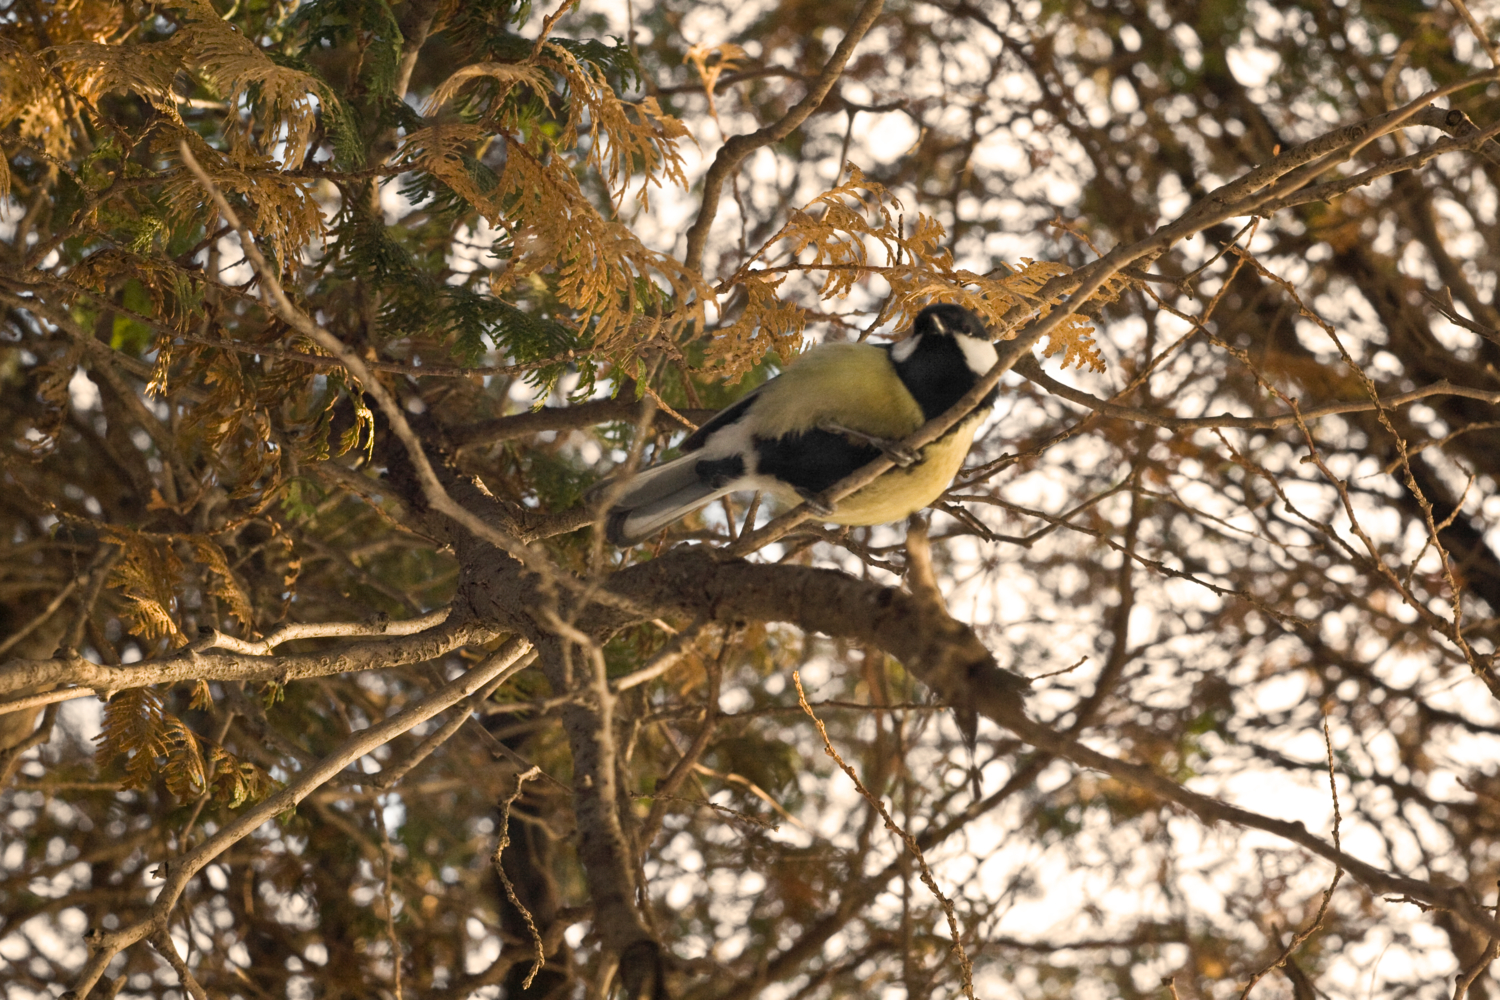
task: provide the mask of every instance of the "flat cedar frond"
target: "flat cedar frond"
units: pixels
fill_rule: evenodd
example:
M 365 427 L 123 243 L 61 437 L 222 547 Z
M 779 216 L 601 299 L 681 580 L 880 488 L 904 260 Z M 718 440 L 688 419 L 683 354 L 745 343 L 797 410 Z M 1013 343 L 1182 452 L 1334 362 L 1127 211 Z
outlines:
M 741 283 L 747 295 L 745 308 L 734 322 L 715 331 L 713 345 L 709 354 L 716 362 L 713 372 L 728 381 L 738 379 L 772 351 L 777 353 L 785 365 L 801 345 L 803 331 L 807 323 L 806 311 L 800 306 L 778 297 L 777 292 L 786 276 L 772 278 L 748 277 Z
M 207 745 L 212 772 L 211 787 L 215 800 L 235 809 L 247 803 L 259 802 L 277 789 L 277 783 L 259 767 L 252 763 L 239 758 L 211 742 L 204 741 Z
M 124 789 L 144 789 L 159 771 L 169 792 L 181 800 L 195 798 L 208 791 L 231 808 L 259 800 L 274 791 L 277 784 L 256 765 L 246 762 L 197 734 L 172 713 L 166 711 L 156 687 L 133 688 L 115 694 L 104 708 L 100 734 L 96 738 L 96 758 L 103 763 L 124 757 Z M 198 702 L 198 689 L 194 691 L 194 702 Z M 206 684 L 198 683 L 206 695 Z
M 175 592 L 184 568 L 181 560 L 172 549 L 170 537 L 152 536 L 111 525 L 101 526 L 101 533 L 121 549 L 121 557 L 116 563 L 107 582 L 125 598 L 123 613 L 132 625 L 131 631 L 148 641 L 168 636 L 175 647 L 186 643 L 175 618 L 176 599 Z
M 478 163 L 473 154 L 479 143 L 489 138 L 491 132 L 481 125 L 460 123 L 443 123 L 415 130 L 405 137 L 398 155 L 415 169 L 429 172 L 449 187 L 482 215 L 493 222 L 503 214 L 503 205 L 499 197 L 499 190 L 492 177 L 481 180 L 482 175 L 476 171 Z
M 16 123 L 21 138 L 39 145 L 52 155 L 61 158 L 66 156 L 70 145 L 70 135 L 64 124 L 62 103 L 55 99 L 55 89 L 49 85 L 45 66 L 29 52 L 8 39 L 0 37 L 0 92 L 0 130 Z M 8 156 L 0 156 L 0 200 L 9 196 L 11 183 Z
M 179 799 L 195 798 L 206 790 L 208 782 L 206 767 L 197 736 L 176 716 L 166 715 L 164 723 L 166 751 L 162 772 L 167 789 Z
M 77 148 L 76 120 L 70 99 L 65 96 L 65 73 L 56 76 L 47 71 L 55 56 L 75 45 L 109 48 L 105 41 L 116 33 L 120 20 L 120 4 L 114 0 L 76 0 L 70 3 L 48 5 L 46 43 L 52 47 L 36 52 L 25 50 L 10 38 L 0 39 L 0 131 L 15 123 L 19 137 L 63 162 L 73 157 Z M 99 51 L 95 56 L 113 63 L 114 56 Z M 6 34 L 11 34 L 11 25 L 8 21 Z M 125 68 L 126 73 L 138 72 L 132 68 Z M 8 163 L 2 173 L 9 176 Z
M 561 45 L 550 43 L 543 45 L 544 65 L 563 75 L 569 89 L 568 121 L 560 142 L 566 148 L 578 145 L 578 130 L 586 121 L 589 139 L 587 157 L 603 177 L 616 203 L 622 199 L 630 178 L 638 169 L 644 176 L 637 196 L 643 210 L 649 206 L 648 190 L 651 185 L 662 186 L 666 180 L 686 188 L 687 182 L 678 140 L 690 134 L 678 119 L 662 111 L 656 99 L 649 96 L 637 104 L 627 105 L 619 99 L 598 66 L 582 63 Z
M 552 292 L 561 303 L 582 316 L 577 325 L 588 332 L 590 349 L 605 352 L 624 348 L 623 365 L 643 343 L 660 337 L 667 300 L 682 304 L 673 317 L 673 324 L 702 323 L 702 303 L 711 293 L 700 277 L 690 273 L 675 258 L 646 247 L 626 225 L 604 219 L 586 197 L 565 158 L 553 157 L 545 163 L 521 143 L 507 139 L 506 166 L 500 178 L 498 201 L 506 206 L 506 216 L 494 220 L 514 233 L 514 251 L 508 267 L 492 277 L 491 293 L 501 295 L 527 276 L 551 269 L 555 276 Z
M 172 42 L 188 67 L 212 85 L 234 112 L 227 134 L 242 166 L 252 165 L 269 149 L 254 153 L 255 125 L 259 125 L 263 145 L 282 147 L 284 167 L 295 170 L 303 164 L 316 128 L 319 108 L 329 109 L 335 99 L 323 81 L 305 72 L 276 64 L 261 48 L 230 24 L 223 20 L 206 0 L 189 0 L 187 22 L 172 36 Z M 243 102 L 255 110 L 254 116 L 241 116 L 236 112 Z
M 145 787 L 151 779 L 157 759 L 169 755 L 173 734 L 168 726 L 159 693 L 151 687 L 129 689 L 116 693 L 104 707 L 100 733 L 95 739 L 98 745 L 96 756 L 102 761 L 110 761 L 117 757 L 125 757 L 123 787 L 136 789 Z
M 1047 281 L 1070 270 L 1065 265 L 1024 259 L 1019 270 L 997 277 L 955 268 L 950 252 L 943 245 L 946 230 L 934 219 L 920 212 L 909 226 L 900 214 L 901 204 L 883 185 L 869 179 L 851 162 L 848 179 L 814 199 L 801 210 L 793 210 L 784 226 L 759 249 L 730 282 L 744 285 L 750 300 L 723 347 L 730 350 L 763 351 L 789 335 L 791 316 L 766 297 L 764 275 L 770 271 L 825 271 L 819 294 L 823 299 L 842 298 L 870 274 L 878 274 L 891 286 L 885 316 L 899 331 L 908 328 L 920 309 L 935 302 L 954 302 L 975 311 L 1002 340 L 1014 335 L 1015 327 L 1006 328 L 1005 316 L 1017 306 L 1030 310 L 1029 318 L 1044 316 L 1056 302 L 1038 300 L 1035 295 Z M 1064 354 L 1063 365 L 1085 365 L 1102 372 L 1106 364 L 1092 337 L 1093 327 L 1084 317 L 1073 315 L 1049 335 L 1043 355 Z M 748 266 L 780 247 L 792 263 L 757 271 Z M 1111 302 L 1125 286 L 1125 279 L 1117 279 L 1095 294 L 1092 303 Z M 744 371 L 759 359 L 753 354 L 730 356 L 726 371 Z M 762 337 L 753 334 L 757 322 L 770 325 Z M 873 248 L 879 248 L 884 259 L 870 259 Z
M 1093 371 L 1103 372 L 1107 367 L 1094 339 L 1095 328 L 1085 317 L 1074 314 L 1067 317 L 1060 326 L 1051 333 L 1043 350 L 1043 357 L 1049 357 L 1063 352 L 1062 369 L 1072 365 L 1080 368 L 1087 364 Z
M 922 267 L 941 272 L 952 269 L 951 255 L 939 245 L 944 232 L 939 223 L 920 213 L 910 237 L 906 234 L 900 212 L 903 205 L 882 185 L 868 178 L 851 162 L 849 179 L 817 197 L 801 210 L 794 210 L 781 231 L 754 256 L 761 257 L 776 243 L 783 243 L 788 256 L 805 269 L 827 271 L 820 293 L 823 298 L 842 298 L 867 274 L 871 242 L 881 248 L 887 261 Z
M 86 41 L 80 41 L 57 46 L 51 52 L 55 64 L 70 88 L 95 105 L 106 94 L 123 92 L 136 94 L 147 101 L 159 112 L 175 118 L 177 114 L 172 88 L 174 80 L 184 67 L 178 47 L 171 42 L 117 45 Z
M 212 87 L 231 109 L 225 133 L 237 164 L 244 168 L 261 162 L 269 150 L 256 149 L 257 130 L 266 144 L 279 148 L 287 168 L 301 167 L 315 133 L 319 108 L 329 106 L 336 99 L 321 80 L 307 73 L 274 63 L 261 48 L 221 18 L 206 0 L 186 0 L 188 12 L 183 26 L 165 41 L 121 44 L 79 41 L 56 46 L 52 51 L 56 64 L 71 88 L 94 104 L 106 93 L 125 92 L 139 95 L 167 117 L 180 122 L 173 86 L 178 74 L 190 71 Z M 240 107 L 248 107 L 254 114 L 241 114 Z
M 284 174 L 273 160 L 262 158 L 253 160 L 244 153 L 232 158 L 209 146 L 195 131 L 158 129 L 154 151 L 175 163 L 179 160 L 178 145 L 186 138 L 195 157 L 227 197 L 238 196 L 237 211 L 255 233 L 268 260 L 286 262 L 288 256 L 327 234 L 324 216 L 312 192 L 313 181 Z M 215 208 L 205 207 L 202 187 L 185 167 L 179 166 L 164 178 L 161 188 L 167 221 L 172 227 L 198 225 L 213 233 L 222 223 Z
M 743 47 L 733 43 L 722 43 L 711 46 L 700 42 L 684 52 L 685 60 L 693 65 L 697 72 L 708 104 L 709 116 L 719 123 L 715 91 L 720 76 L 726 71 L 738 68 L 739 61 L 746 58 L 748 54 Z
M 516 84 L 522 84 L 541 95 L 551 89 L 546 74 L 538 67 L 529 63 L 515 63 L 481 62 L 464 66 L 457 70 L 433 91 L 423 108 L 423 115 L 431 116 L 454 98 L 465 85 L 477 79 L 491 79 L 503 85 L 505 90 Z
M 149 299 L 151 318 L 183 333 L 202 318 L 201 298 L 181 266 L 162 257 L 117 246 L 103 246 L 78 262 L 68 274 L 74 284 L 105 296 L 125 282 L 132 280 Z M 158 347 L 171 348 L 170 337 L 157 336 Z M 163 391 L 161 387 L 148 389 L 149 392 Z
M 238 620 L 248 634 L 254 623 L 254 610 L 248 595 L 236 579 L 229 566 L 223 549 L 207 535 L 196 534 L 186 537 L 195 557 L 207 572 L 207 590 L 227 605 L 228 614 Z

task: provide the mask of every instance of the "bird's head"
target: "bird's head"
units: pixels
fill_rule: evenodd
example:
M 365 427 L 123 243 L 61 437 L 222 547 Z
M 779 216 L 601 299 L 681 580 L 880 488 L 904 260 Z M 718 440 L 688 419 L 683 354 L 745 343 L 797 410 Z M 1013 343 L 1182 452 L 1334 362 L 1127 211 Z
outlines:
M 941 303 L 926 307 L 917 316 L 914 322 L 913 335 L 935 334 L 970 338 L 990 343 L 993 339 L 981 320 L 969 310 L 952 303 Z
M 905 362 L 919 350 L 931 351 L 940 338 L 955 342 L 962 352 L 966 366 L 976 375 L 983 375 L 994 365 L 997 355 L 992 338 L 981 320 L 971 311 L 952 303 L 940 303 L 925 308 L 916 316 L 910 336 L 892 347 L 892 358 L 899 363 Z

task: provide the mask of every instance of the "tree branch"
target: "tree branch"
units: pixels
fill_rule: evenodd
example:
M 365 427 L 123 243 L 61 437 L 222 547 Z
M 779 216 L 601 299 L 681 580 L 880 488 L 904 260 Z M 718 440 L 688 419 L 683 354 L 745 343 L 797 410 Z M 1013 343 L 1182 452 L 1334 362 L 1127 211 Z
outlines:
M 1296 413 L 1269 417 L 1245 417 L 1226 414 L 1192 418 L 1175 417 L 1110 402 L 1060 382 L 1046 374 L 1034 357 L 1027 355 L 1018 360 L 1014 367 L 1016 372 L 1055 395 L 1093 410 L 1102 416 L 1172 429 L 1191 429 L 1221 427 L 1248 429 L 1271 429 L 1297 424 L 1299 417 Z M 1388 397 L 1378 401 L 1354 401 L 1330 404 L 1302 411 L 1300 417 L 1304 420 L 1339 414 L 1375 411 L 1382 408 L 1398 406 L 1433 396 L 1458 396 L 1500 405 L 1500 392 L 1454 385 L 1445 379 L 1431 385 Z
M 1209 823 L 1224 822 L 1272 833 L 1338 865 L 1376 893 L 1402 897 L 1447 910 L 1489 934 L 1500 934 L 1500 923 L 1459 887 L 1446 887 L 1388 872 L 1350 855 L 1307 830 L 1301 822 L 1274 819 L 1190 790 L 1144 766 L 1105 755 L 1027 715 L 1022 701 L 1025 680 L 1001 668 L 969 627 L 935 611 L 928 600 L 831 570 L 785 565 L 758 565 L 737 560 L 716 562 L 708 551 L 689 548 L 622 570 L 608 584 L 628 588 L 640 601 L 721 622 L 746 620 L 788 622 L 804 630 L 869 643 L 896 657 L 914 675 L 951 704 L 962 704 L 1012 731 L 1036 748 L 1104 773 L 1156 797 L 1182 806 Z
M 1263 205 L 1293 192 L 1348 158 L 1373 139 L 1410 123 L 1424 125 L 1436 110 L 1427 106 L 1436 97 L 1500 78 L 1500 70 L 1492 70 L 1430 92 L 1403 107 L 1340 128 L 1281 153 L 1270 162 L 1211 192 L 1176 220 L 1142 240 L 1116 248 L 1079 269 L 1052 278 L 1026 300 L 1010 308 L 1001 325 L 1007 329 L 1025 321 L 1036 309 L 1036 303 L 1059 303 L 1043 316 L 1033 319 L 1012 338 L 997 345 L 998 361 L 958 402 L 899 443 L 904 450 L 917 451 L 940 438 L 969 414 L 1031 347 L 1074 314 L 1111 279 L 1136 262 L 1155 258 L 1180 240 L 1236 217 L 1255 214 Z M 781 538 L 813 515 L 805 502 L 782 514 L 757 531 L 745 534 L 724 553 L 740 557 Z M 824 491 L 817 499 L 831 508 L 893 467 L 893 462 L 882 455 Z
M 573 430 L 610 422 L 632 421 L 639 416 L 639 403 L 629 397 L 590 401 L 563 407 L 552 407 L 463 425 L 447 430 L 448 437 L 456 449 L 460 448 L 515 439 L 547 431 Z M 681 415 L 696 425 L 705 422 L 719 411 L 690 409 L 681 411 Z M 658 419 L 665 417 L 683 429 L 690 429 L 676 420 L 674 414 L 659 410 Z
M 385 621 L 354 623 L 294 623 L 283 626 L 261 641 L 249 641 L 227 636 L 215 629 L 208 630 L 208 634 L 192 645 L 197 650 L 223 649 L 248 655 L 267 656 L 279 645 L 301 639 L 378 635 L 401 636 L 412 635 L 443 624 L 449 616 L 451 608 L 443 607 L 422 617 L 391 622 Z
M 166 920 L 190 880 L 213 859 L 271 819 L 297 806 L 303 799 L 355 761 L 422 722 L 443 711 L 500 677 L 519 671 L 524 665 L 523 656 L 531 648 L 525 640 L 511 639 L 490 658 L 403 711 L 354 734 L 335 751 L 305 771 L 283 789 L 239 815 L 193 851 L 162 865 L 166 876 L 147 916 L 128 926 L 108 932 L 95 927 L 88 936 L 92 954 L 71 991 L 63 996 L 86 997 L 116 954 L 166 928 Z
M 779 120 L 754 132 L 733 137 L 720 148 L 703 182 L 703 199 L 698 216 L 688 232 L 684 266 L 691 271 L 701 270 L 704 251 L 725 183 L 746 157 L 756 150 L 785 138 L 820 106 L 838 79 L 854 50 L 882 11 L 884 0 L 866 0 L 853 22 L 805 96 Z
M 371 372 L 360 355 L 294 305 L 287 296 L 275 271 L 270 268 L 247 229 L 184 141 L 179 146 L 179 153 L 185 166 L 202 184 L 222 216 L 238 234 L 245 254 L 260 280 L 262 293 L 266 303 L 281 319 L 336 357 L 378 404 L 396 435 L 405 447 L 429 505 L 458 523 L 477 537 L 483 539 L 549 579 L 565 575 L 557 573 L 545 553 L 507 535 L 454 501 L 438 478 L 417 435 L 390 391 Z
M 0 713 L 50 702 L 30 700 L 58 695 L 50 701 L 62 701 L 92 693 L 109 694 L 126 689 L 202 678 L 216 680 L 284 681 L 405 665 L 434 659 L 462 646 L 489 642 L 505 634 L 505 629 L 470 620 L 455 622 L 409 636 L 358 643 L 316 653 L 263 656 L 240 654 L 199 654 L 191 646 L 174 655 L 124 666 L 99 665 L 76 654 L 63 658 L 30 660 L 16 658 L 0 666 L 0 694 L 40 685 L 77 685 L 66 689 L 11 702 L 0 702 Z

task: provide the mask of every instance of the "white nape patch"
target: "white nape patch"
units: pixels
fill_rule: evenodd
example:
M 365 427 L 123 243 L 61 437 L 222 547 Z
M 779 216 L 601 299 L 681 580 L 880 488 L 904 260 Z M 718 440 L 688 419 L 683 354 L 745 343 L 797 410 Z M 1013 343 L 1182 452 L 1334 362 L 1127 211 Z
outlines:
M 994 366 L 998 359 L 998 354 L 992 342 L 962 334 L 957 334 L 955 339 L 964 355 L 967 367 L 977 375 L 984 375 Z
M 890 355 L 895 362 L 902 363 L 908 360 L 918 347 L 922 338 L 922 334 L 915 334 L 897 343 L 890 348 Z M 941 324 L 934 318 L 933 322 L 942 330 Z
M 936 329 L 938 333 L 946 335 L 950 333 L 944 325 L 936 313 L 932 313 L 928 318 L 930 322 Z

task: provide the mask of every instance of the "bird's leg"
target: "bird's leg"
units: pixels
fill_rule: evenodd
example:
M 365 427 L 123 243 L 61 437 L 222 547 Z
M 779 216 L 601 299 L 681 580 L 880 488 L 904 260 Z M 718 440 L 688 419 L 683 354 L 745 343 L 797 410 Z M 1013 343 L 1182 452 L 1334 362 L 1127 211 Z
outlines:
M 903 448 L 898 442 L 851 429 L 831 420 L 822 420 L 817 425 L 819 429 L 829 433 L 838 434 L 855 441 L 875 447 L 899 467 L 905 468 L 913 465 L 920 461 L 920 454 L 909 449 Z

